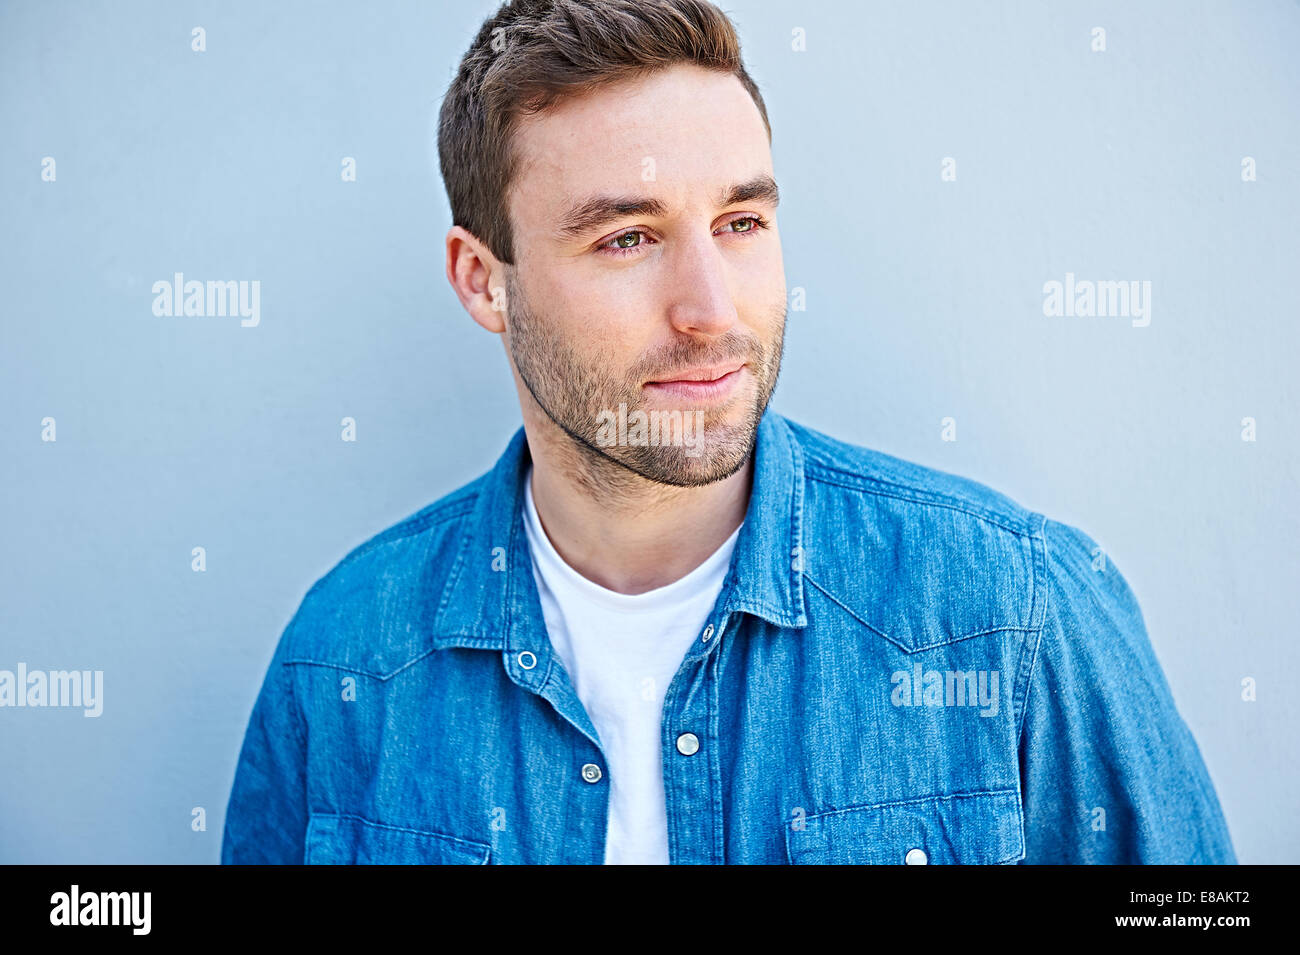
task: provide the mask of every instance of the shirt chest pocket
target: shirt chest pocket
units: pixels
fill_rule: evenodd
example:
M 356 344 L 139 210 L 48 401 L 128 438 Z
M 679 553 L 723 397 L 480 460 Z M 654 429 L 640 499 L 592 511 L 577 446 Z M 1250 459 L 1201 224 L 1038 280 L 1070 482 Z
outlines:
M 785 825 L 785 836 L 789 862 L 796 864 L 1010 864 L 1024 858 L 1023 816 L 1016 790 L 940 796 L 812 814 Z
M 354 816 L 331 814 L 312 814 L 306 833 L 305 863 L 347 865 L 370 864 L 425 865 L 459 864 L 486 865 L 490 855 L 490 846 L 435 832 L 381 825 Z

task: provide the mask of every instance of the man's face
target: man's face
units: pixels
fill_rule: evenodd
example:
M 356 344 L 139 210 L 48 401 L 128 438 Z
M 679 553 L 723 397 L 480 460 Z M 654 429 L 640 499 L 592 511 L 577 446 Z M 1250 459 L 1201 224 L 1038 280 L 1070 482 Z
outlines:
M 522 163 L 508 202 L 514 230 L 515 267 L 506 266 L 507 346 L 517 375 L 550 419 L 579 444 L 661 484 L 696 486 L 724 479 L 744 464 L 779 374 L 787 292 L 776 220 L 773 172 L 767 134 L 757 107 L 736 77 L 680 65 L 640 79 L 612 84 L 521 121 L 514 142 Z

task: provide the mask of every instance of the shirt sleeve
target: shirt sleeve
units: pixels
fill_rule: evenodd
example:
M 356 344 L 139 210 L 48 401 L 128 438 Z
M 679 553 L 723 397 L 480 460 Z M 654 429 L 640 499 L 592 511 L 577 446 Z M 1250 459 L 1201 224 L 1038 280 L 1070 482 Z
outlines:
M 303 864 L 307 819 L 306 786 L 306 727 L 294 691 L 294 667 L 286 664 L 288 641 L 293 626 L 291 622 L 280 640 L 255 703 L 245 735 L 226 812 L 221 855 L 221 864 Z
M 1150 643 L 1139 606 L 1121 573 L 1090 537 L 1074 527 L 1047 520 L 1044 529 L 1047 577 L 1045 618 L 1030 677 L 1019 748 L 1027 863 L 1114 864 L 1235 864 L 1236 860 L 1223 814 L 1197 744 L 1178 711 Z

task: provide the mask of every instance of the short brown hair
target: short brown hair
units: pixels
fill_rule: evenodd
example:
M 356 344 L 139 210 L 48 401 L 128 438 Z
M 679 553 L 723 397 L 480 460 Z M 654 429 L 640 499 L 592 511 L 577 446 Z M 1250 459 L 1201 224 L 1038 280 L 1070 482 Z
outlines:
M 754 99 L 771 140 L 771 130 L 762 96 L 743 64 L 738 36 L 728 16 L 706 0 L 516 0 L 503 4 L 483 25 L 464 57 L 441 106 L 438 134 L 439 159 L 454 222 L 479 238 L 502 263 L 514 264 L 513 239 L 506 198 L 518 166 L 510 141 L 519 115 L 542 112 L 562 99 L 590 91 L 605 82 L 646 74 L 681 62 L 735 75 Z

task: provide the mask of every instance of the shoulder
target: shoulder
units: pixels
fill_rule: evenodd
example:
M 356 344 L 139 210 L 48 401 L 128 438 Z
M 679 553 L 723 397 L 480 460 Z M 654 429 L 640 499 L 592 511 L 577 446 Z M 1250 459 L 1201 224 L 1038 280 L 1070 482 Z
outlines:
M 917 513 L 947 510 L 954 512 L 951 519 L 960 520 L 959 515 L 1000 528 L 1011 534 L 1028 536 L 1040 533 L 1044 517 L 1026 508 L 1008 496 L 978 481 L 833 438 L 807 426 L 784 419 L 804 455 L 805 480 L 815 491 L 825 497 L 859 502 L 867 506 L 909 507 Z
M 803 459 L 805 579 L 907 652 L 990 633 L 1005 632 L 1037 633 L 1043 628 L 1052 580 L 1075 585 L 1056 589 L 1057 598 L 1076 600 L 1092 596 L 1078 587 L 1124 587 L 1116 569 L 1110 582 L 1095 581 L 1084 574 L 1098 546 L 1085 532 L 1033 510 L 985 483 L 840 440 L 806 426 L 783 418 Z
M 309 588 L 283 637 L 281 655 L 286 663 L 317 663 L 374 675 L 388 674 L 417 656 L 427 635 L 419 623 L 433 618 L 464 538 L 466 526 L 490 476 L 489 472 L 370 537 L 347 553 Z
M 805 481 L 822 500 L 853 507 L 860 514 L 890 510 L 912 514 L 932 524 L 945 522 L 951 527 L 974 524 L 986 525 L 989 533 L 1037 540 L 1043 543 L 1044 569 L 1062 581 L 1073 579 L 1077 583 L 1091 579 L 1083 571 L 1116 569 L 1097 542 L 1085 530 L 1030 509 L 1006 494 L 982 482 L 843 441 L 784 418 L 804 455 Z M 1123 582 L 1117 572 L 1110 579 Z
M 804 463 L 803 539 L 805 580 L 829 599 L 908 653 L 988 634 L 1022 635 L 1036 646 L 1040 634 L 1047 634 L 1047 657 L 1090 658 L 1101 668 L 1110 660 L 1139 661 L 1151 671 L 1151 651 L 1138 602 L 1115 561 L 1086 531 L 1031 509 L 984 483 L 842 441 L 785 419 Z

